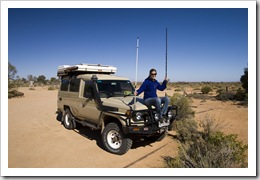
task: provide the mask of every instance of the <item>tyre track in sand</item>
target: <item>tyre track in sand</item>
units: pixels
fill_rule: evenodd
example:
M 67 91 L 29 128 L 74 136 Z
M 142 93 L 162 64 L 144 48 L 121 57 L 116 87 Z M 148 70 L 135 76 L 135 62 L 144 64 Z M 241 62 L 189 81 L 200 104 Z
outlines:
M 161 149 L 167 145 L 169 144 L 167 143 L 168 144 L 164 144 L 164 145 L 160 147 L 145 155 L 131 163 L 123 167 L 124 168 L 128 168 L 139 162 L 153 154 Z

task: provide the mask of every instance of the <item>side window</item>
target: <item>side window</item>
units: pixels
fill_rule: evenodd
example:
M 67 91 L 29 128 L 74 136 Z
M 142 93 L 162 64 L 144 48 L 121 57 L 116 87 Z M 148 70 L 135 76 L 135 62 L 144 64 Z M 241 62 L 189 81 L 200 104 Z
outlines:
M 93 86 L 91 82 L 87 82 L 86 80 L 84 90 L 84 95 L 82 95 L 86 98 L 91 98 L 93 94 Z
M 68 91 L 69 81 L 68 79 L 62 79 L 61 82 L 61 86 L 60 90 L 63 91 Z
M 71 79 L 70 84 L 70 89 L 69 87 L 70 92 L 79 92 L 80 80 L 81 79 Z

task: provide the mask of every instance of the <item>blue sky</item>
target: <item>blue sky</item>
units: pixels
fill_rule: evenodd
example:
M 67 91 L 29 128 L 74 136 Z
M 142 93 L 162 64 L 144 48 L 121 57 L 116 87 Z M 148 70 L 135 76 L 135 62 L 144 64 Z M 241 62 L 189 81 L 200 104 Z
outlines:
M 45 75 L 47 79 L 56 76 L 58 66 L 63 64 L 92 63 L 115 65 L 118 69 L 117 75 L 127 77 L 131 80 L 135 80 L 136 44 L 137 36 L 140 40 L 139 48 L 138 81 L 143 81 L 151 68 L 157 69 L 158 74 L 157 79 L 162 82 L 165 71 L 165 32 L 168 28 L 168 78 L 173 82 L 184 81 L 188 82 L 195 81 L 239 81 L 244 69 L 248 64 L 248 10 L 244 8 L 149 8 L 120 8 L 114 9 L 104 8 L 60 9 L 32 8 L 28 9 L 24 8 L 9 8 L 8 13 L 8 60 L 17 68 L 19 76 L 26 78 L 30 73 L 34 76 Z

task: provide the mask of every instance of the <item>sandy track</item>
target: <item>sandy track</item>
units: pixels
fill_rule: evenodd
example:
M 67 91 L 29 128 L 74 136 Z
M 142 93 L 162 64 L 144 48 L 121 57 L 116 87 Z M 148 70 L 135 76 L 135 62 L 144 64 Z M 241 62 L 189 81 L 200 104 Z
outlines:
M 45 88 L 37 87 L 36 90 L 30 90 L 27 88 L 20 88 L 19 91 L 24 92 L 25 97 L 21 98 L 8 99 L 8 168 L 47 168 L 102 168 L 145 168 L 164 167 L 163 157 L 170 155 L 174 157 L 177 153 L 177 142 L 173 139 L 175 132 L 171 130 L 167 137 L 160 142 L 151 143 L 143 142 L 135 143 L 131 149 L 125 154 L 121 156 L 115 155 L 107 152 L 103 148 L 99 131 L 92 131 L 88 128 L 81 126 L 75 130 L 66 130 L 57 119 L 56 111 L 57 107 L 56 100 L 58 91 L 49 91 Z M 200 100 L 195 100 L 192 104 L 198 108 L 193 109 L 198 113 L 195 118 L 199 119 L 208 112 L 215 115 L 216 119 L 221 118 L 228 124 L 223 130 L 227 133 L 234 133 L 239 134 L 239 139 L 247 144 L 247 108 L 232 104 L 231 102 L 224 103 L 217 101 L 212 101 L 200 102 Z

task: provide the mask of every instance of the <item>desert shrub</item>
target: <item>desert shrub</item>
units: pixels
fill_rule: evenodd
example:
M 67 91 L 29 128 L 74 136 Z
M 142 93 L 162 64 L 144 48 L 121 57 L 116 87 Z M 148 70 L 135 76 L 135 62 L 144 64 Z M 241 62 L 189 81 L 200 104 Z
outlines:
M 24 95 L 25 94 L 17 90 L 13 89 L 13 90 L 8 91 L 8 98 L 11 99 L 9 98 L 19 97 L 23 97 Z
M 182 91 L 182 89 L 178 88 L 174 90 L 177 91 L 175 92 Z
M 12 83 L 8 82 L 8 88 L 9 90 L 15 88 L 17 88 L 16 84 L 12 82 L 10 82 Z
M 8 99 L 15 97 L 15 96 L 12 92 L 8 92 Z
M 247 102 L 247 95 L 246 91 L 240 88 L 235 92 L 236 93 L 232 92 L 223 90 L 219 90 L 217 91 L 218 95 L 216 97 L 217 100 L 225 101 L 230 100 L 244 101 Z
M 190 101 L 192 101 L 183 95 L 181 95 L 177 93 L 173 95 L 170 99 L 170 103 L 173 105 L 177 105 L 178 107 L 178 120 L 186 119 L 187 118 L 194 117 L 194 113 L 195 113 L 190 106 Z
M 203 130 L 198 132 L 194 125 L 189 133 L 188 130 L 182 130 L 185 129 L 189 129 L 194 120 L 190 120 L 183 124 L 183 121 L 179 122 L 176 122 L 176 124 L 182 123 L 182 128 L 177 128 L 177 139 L 180 145 L 178 148 L 178 156 L 174 158 L 170 157 L 171 156 L 164 157 L 165 162 L 167 167 L 174 168 L 243 168 L 247 167 L 247 154 L 246 156 L 247 149 L 247 145 L 243 145 L 242 142 L 237 140 L 237 135 L 234 134 L 226 135 L 222 132 L 215 130 L 213 120 L 205 122 L 201 126 Z M 186 136 L 183 142 L 183 136 Z
M 189 94 L 189 98 L 190 97 L 197 99 L 201 99 L 204 103 L 207 99 L 208 100 L 212 99 L 212 97 L 205 94 L 199 93 L 192 93 L 194 94 Z
M 207 114 L 202 118 L 204 119 L 200 121 L 199 126 L 200 127 L 203 129 L 203 133 L 201 133 L 205 136 L 206 134 L 206 136 L 210 136 L 210 134 L 212 134 L 222 130 L 223 128 L 227 126 L 227 123 L 224 121 L 217 121 L 216 122 L 215 117 L 216 116 Z
M 53 86 L 50 86 L 49 85 L 48 90 L 54 90 L 57 89 Z
M 202 94 L 207 94 L 211 91 L 213 91 L 213 89 L 209 86 L 203 86 L 201 89 Z
M 202 89 L 199 87 L 194 87 L 193 90 L 197 90 L 197 91 Z
M 235 99 L 239 101 L 247 101 L 247 95 L 246 91 L 241 89 L 240 87 L 236 92 L 234 96 L 234 100 Z
M 224 90 L 220 90 L 219 92 L 218 90 L 218 95 L 216 97 L 217 100 L 225 101 L 229 100 L 233 100 L 234 98 L 234 94 L 232 92 L 228 92 Z
M 183 143 L 196 139 L 198 136 L 198 132 L 197 130 L 198 126 L 196 121 L 192 119 L 185 119 L 181 121 L 176 121 L 174 125 L 174 129 L 176 130 L 176 136 L 179 141 Z

